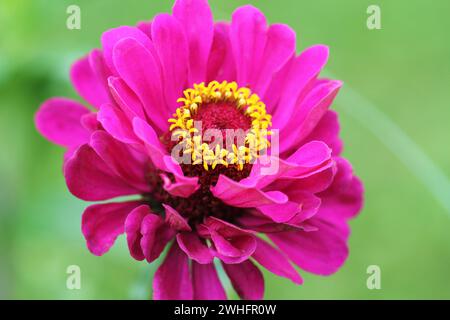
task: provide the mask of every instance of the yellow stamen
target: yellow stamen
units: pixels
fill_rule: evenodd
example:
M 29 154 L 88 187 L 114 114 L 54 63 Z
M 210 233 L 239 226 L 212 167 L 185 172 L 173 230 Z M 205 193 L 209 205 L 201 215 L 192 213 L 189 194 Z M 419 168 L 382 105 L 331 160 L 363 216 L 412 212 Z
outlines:
M 259 152 L 271 145 L 267 138 L 272 133 L 267 130 L 271 125 L 271 115 L 266 113 L 266 107 L 257 94 L 252 94 L 251 90 L 245 87 L 239 88 L 236 82 L 221 82 L 213 81 L 206 85 L 204 83 L 194 84 L 194 88 L 186 89 L 183 93 L 184 97 L 180 98 L 177 102 L 184 104 L 178 108 L 172 118 L 167 121 L 170 123 L 169 129 L 175 136 L 183 138 L 181 142 L 185 144 L 184 153 L 191 154 L 192 160 L 194 165 L 203 164 L 204 169 L 208 170 L 210 164 L 213 170 L 218 165 L 228 166 L 230 164 L 236 164 L 239 170 L 243 169 L 244 164 L 251 163 L 259 156 Z M 231 151 L 223 149 L 217 144 L 214 150 L 210 150 L 209 145 L 205 143 L 201 144 L 201 137 L 195 134 L 199 131 L 194 127 L 194 120 L 191 116 L 195 115 L 204 103 L 224 101 L 235 105 L 237 109 L 242 111 L 251 120 L 251 127 L 245 138 L 246 145 L 238 148 L 234 143 Z

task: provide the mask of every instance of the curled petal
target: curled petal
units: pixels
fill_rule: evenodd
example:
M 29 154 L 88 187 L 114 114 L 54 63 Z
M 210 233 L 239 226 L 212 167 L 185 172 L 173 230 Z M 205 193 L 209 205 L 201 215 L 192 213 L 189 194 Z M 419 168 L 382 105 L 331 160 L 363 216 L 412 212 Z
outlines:
M 91 146 L 86 144 L 81 146 L 67 162 L 64 168 L 64 173 L 67 185 L 71 193 L 82 200 L 89 201 L 98 201 L 107 200 L 115 197 L 136 194 L 140 192 L 125 182 L 121 177 L 114 173 L 111 169 L 100 157 Z
M 139 261 L 143 261 L 145 257 L 141 247 L 141 241 L 142 237 L 141 230 L 142 221 L 149 212 L 150 211 L 147 205 L 143 205 L 134 209 L 127 217 L 125 223 L 125 231 L 127 238 L 127 242 L 130 253 L 133 258 Z
M 187 254 L 189 258 L 195 261 L 200 264 L 210 264 L 213 260 L 213 256 L 210 250 L 206 244 L 195 233 L 189 232 L 185 232 L 177 234 L 177 240 L 178 244 L 183 251 Z
M 133 202 L 97 204 L 88 207 L 83 214 L 82 219 L 82 232 L 86 240 L 88 248 L 94 255 L 100 256 L 107 252 L 114 243 L 117 237 L 124 232 L 125 221 L 129 213 L 142 203 L 137 201 L 131 201 Z
M 254 185 L 247 185 L 233 180 L 223 175 L 220 175 L 217 184 L 211 188 L 211 191 L 215 197 L 220 199 L 227 204 L 238 207 L 253 207 L 261 205 L 282 204 L 287 202 L 288 200 L 287 196 L 281 192 L 277 191 L 273 191 L 265 192 L 259 189 Z
M 175 231 L 165 224 L 163 219 L 159 215 L 153 214 L 147 206 L 141 210 L 147 210 L 147 215 L 143 218 L 141 226 L 141 232 L 142 236 L 141 243 L 141 247 L 144 255 L 148 263 L 150 263 L 157 259 L 160 255 L 169 241 L 175 236 Z
M 81 119 L 91 113 L 88 109 L 76 101 L 64 98 L 51 98 L 42 104 L 35 116 L 35 121 L 37 129 L 45 138 L 59 145 L 67 147 L 76 147 L 88 141 L 90 133 L 81 123 Z
M 165 220 L 168 225 L 173 229 L 179 231 L 192 231 L 191 227 L 190 227 L 185 218 L 180 215 L 177 211 L 168 205 L 166 204 L 162 204 L 165 210 Z
M 72 66 L 70 72 L 71 81 L 79 94 L 88 102 L 99 109 L 102 104 L 110 102 L 110 96 L 106 85 L 106 80 L 110 73 L 109 69 L 104 62 L 102 53 L 98 50 L 94 50 L 87 56 L 75 62 Z
M 91 146 L 102 159 L 115 174 L 120 177 L 130 185 L 141 191 L 141 193 L 150 192 L 150 187 L 146 179 L 147 162 L 148 158 L 144 155 L 132 149 L 125 144 L 120 142 L 115 139 L 105 131 L 97 131 L 92 134 L 90 144 Z
M 209 234 L 214 245 L 216 256 L 226 263 L 239 263 L 247 259 L 252 255 L 256 248 L 256 241 L 254 236 L 251 232 L 238 228 L 238 227 L 214 217 L 208 217 L 205 221 L 204 225 L 208 230 Z

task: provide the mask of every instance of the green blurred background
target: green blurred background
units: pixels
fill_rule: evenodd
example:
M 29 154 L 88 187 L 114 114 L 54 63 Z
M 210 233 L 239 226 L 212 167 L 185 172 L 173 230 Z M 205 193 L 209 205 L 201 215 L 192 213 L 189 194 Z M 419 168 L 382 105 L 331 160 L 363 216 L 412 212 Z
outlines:
M 235 7 L 249 2 L 263 10 L 270 22 L 288 23 L 298 32 L 298 50 L 317 43 L 330 45 L 332 56 L 324 73 L 342 79 L 346 84 L 333 107 L 340 113 L 346 155 L 367 187 L 365 210 L 352 224 L 351 253 L 345 265 L 337 274 L 326 278 L 305 274 L 304 286 L 296 286 L 287 280 L 266 273 L 266 299 L 408 299 L 425 298 L 450 299 L 450 189 L 446 176 L 450 176 L 449 127 L 450 42 L 448 36 L 450 29 L 450 2 L 446 0 L 423 1 L 309 0 L 210 0 L 215 19 L 228 20 Z M 97 1 L 1 0 L 0 7 L 0 298 L 37 299 L 147 299 L 151 294 L 151 279 L 155 266 L 136 262 L 129 256 L 124 239 L 120 238 L 113 249 L 103 257 L 95 257 L 88 252 L 80 231 L 81 213 L 86 204 L 68 193 L 62 175 L 62 149 L 50 144 L 37 134 L 33 122 L 33 115 L 42 101 L 53 96 L 77 97 L 68 80 L 70 63 L 98 45 L 101 32 L 120 25 L 134 25 L 137 21 L 151 19 L 157 12 L 169 12 L 173 1 L 161 0 Z M 367 30 L 367 6 L 378 4 L 382 11 L 382 30 Z M 81 266 L 82 290 L 68 290 L 66 268 L 70 265 Z M 72 3 L 81 7 L 81 30 L 68 30 L 66 9 Z M 381 269 L 381 290 L 369 290 L 366 285 L 368 265 L 378 265 Z M 230 289 L 231 298 L 237 297 Z

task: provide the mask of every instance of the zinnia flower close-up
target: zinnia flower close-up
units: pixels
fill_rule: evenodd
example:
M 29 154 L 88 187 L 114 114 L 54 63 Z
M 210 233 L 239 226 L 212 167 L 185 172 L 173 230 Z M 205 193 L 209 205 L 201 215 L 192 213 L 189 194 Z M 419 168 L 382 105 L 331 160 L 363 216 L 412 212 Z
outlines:
M 241 299 L 264 299 L 264 279 L 262 269 L 301 285 L 303 272 L 324 276 L 333 274 L 341 268 L 349 255 L 350 220 L 361 211 L 363 199 L 363 185 L 353 172 L 351 164 L 342 157 L 343 146 L 337 112 L 330 110 L 343 82 L 319 76 L 329 57 L 329 48 L 324 45 L 313 45 L 297 54 L 298 41 L 294 31 L 286 24 L 269 24 L 261 11 L 250 5 L 237 8 L 227 22 L 215 22 L 207 0 L 176 0 L 171 14 L 163 13 L 135 26 L 122 26 L 103 32 L 100 47 L 73 63 L 70 72 L 72 85 L 85 103 L 62 97 L 50 98 L 41 105 L 35 116 L 36 128 L 46 139 L 65 148 L 63 171 L 68 190 L 77 198 L 91 202 L 82 215 L 81 229 L 90 253 L 102 256 L 124 235 L 132 258 L 150 263 L 165 254 L 153 277 L 153 299 L 226 299 L 227 295 L 217 270 L 219 263 Z

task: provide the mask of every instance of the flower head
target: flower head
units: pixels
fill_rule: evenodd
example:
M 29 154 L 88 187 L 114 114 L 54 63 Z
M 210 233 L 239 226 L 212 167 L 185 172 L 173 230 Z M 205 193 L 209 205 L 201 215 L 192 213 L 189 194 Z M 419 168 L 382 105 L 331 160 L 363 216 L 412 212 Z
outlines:
M 333 274 L 342 266 L 348 254 L 349 220 L 362 209 L 362 183 L 353 175 L 351 165 L 343 158 L 337 114 L 328 109 L 341 86 L 341 81 L 319 78 L 319 74 L 328 59 L 328 48 L 322 45 L 310 47 L 297 56 L 295 34 L 288 26 L 280 24 L 267 25 L 264 15 L 251 5 L 237 8 L 230 23 L 214 23 L 207 0 L 176 0 L 172 14 L 159 14 L 150 22 L 139 23 L 136 27 L 124 26 L 105 32 L 102 37 L 102 49 L 95 49 L 72 66 L 71 77 L 75 89 L 93 108 L 89 108 L 65 97 L 46 100 L 36 115 L 36 126 L 43 136 L 67 149 L 64 160 L 64 173 L 70 193 L 85 201 L 110 201 L 89 206 L 83 214 L 82 228 L 89 250 L 96 255 L 104 255 L 120 235 L 125 233 L 131 257 L 151 263 L 169 246 L 168 253 L 154 276 L 153 293 L 154 299 L 226 299 L 213 259 L 220 260 L 237 293 L 244 299 L 262 299 L 265 283 L 257 264 L 300 285 L 303 281 L 294 264 L 306 271 L 321 275 Z M 136 199 L 124 202 L 110 200 L 118 197 L 134 195 Z

